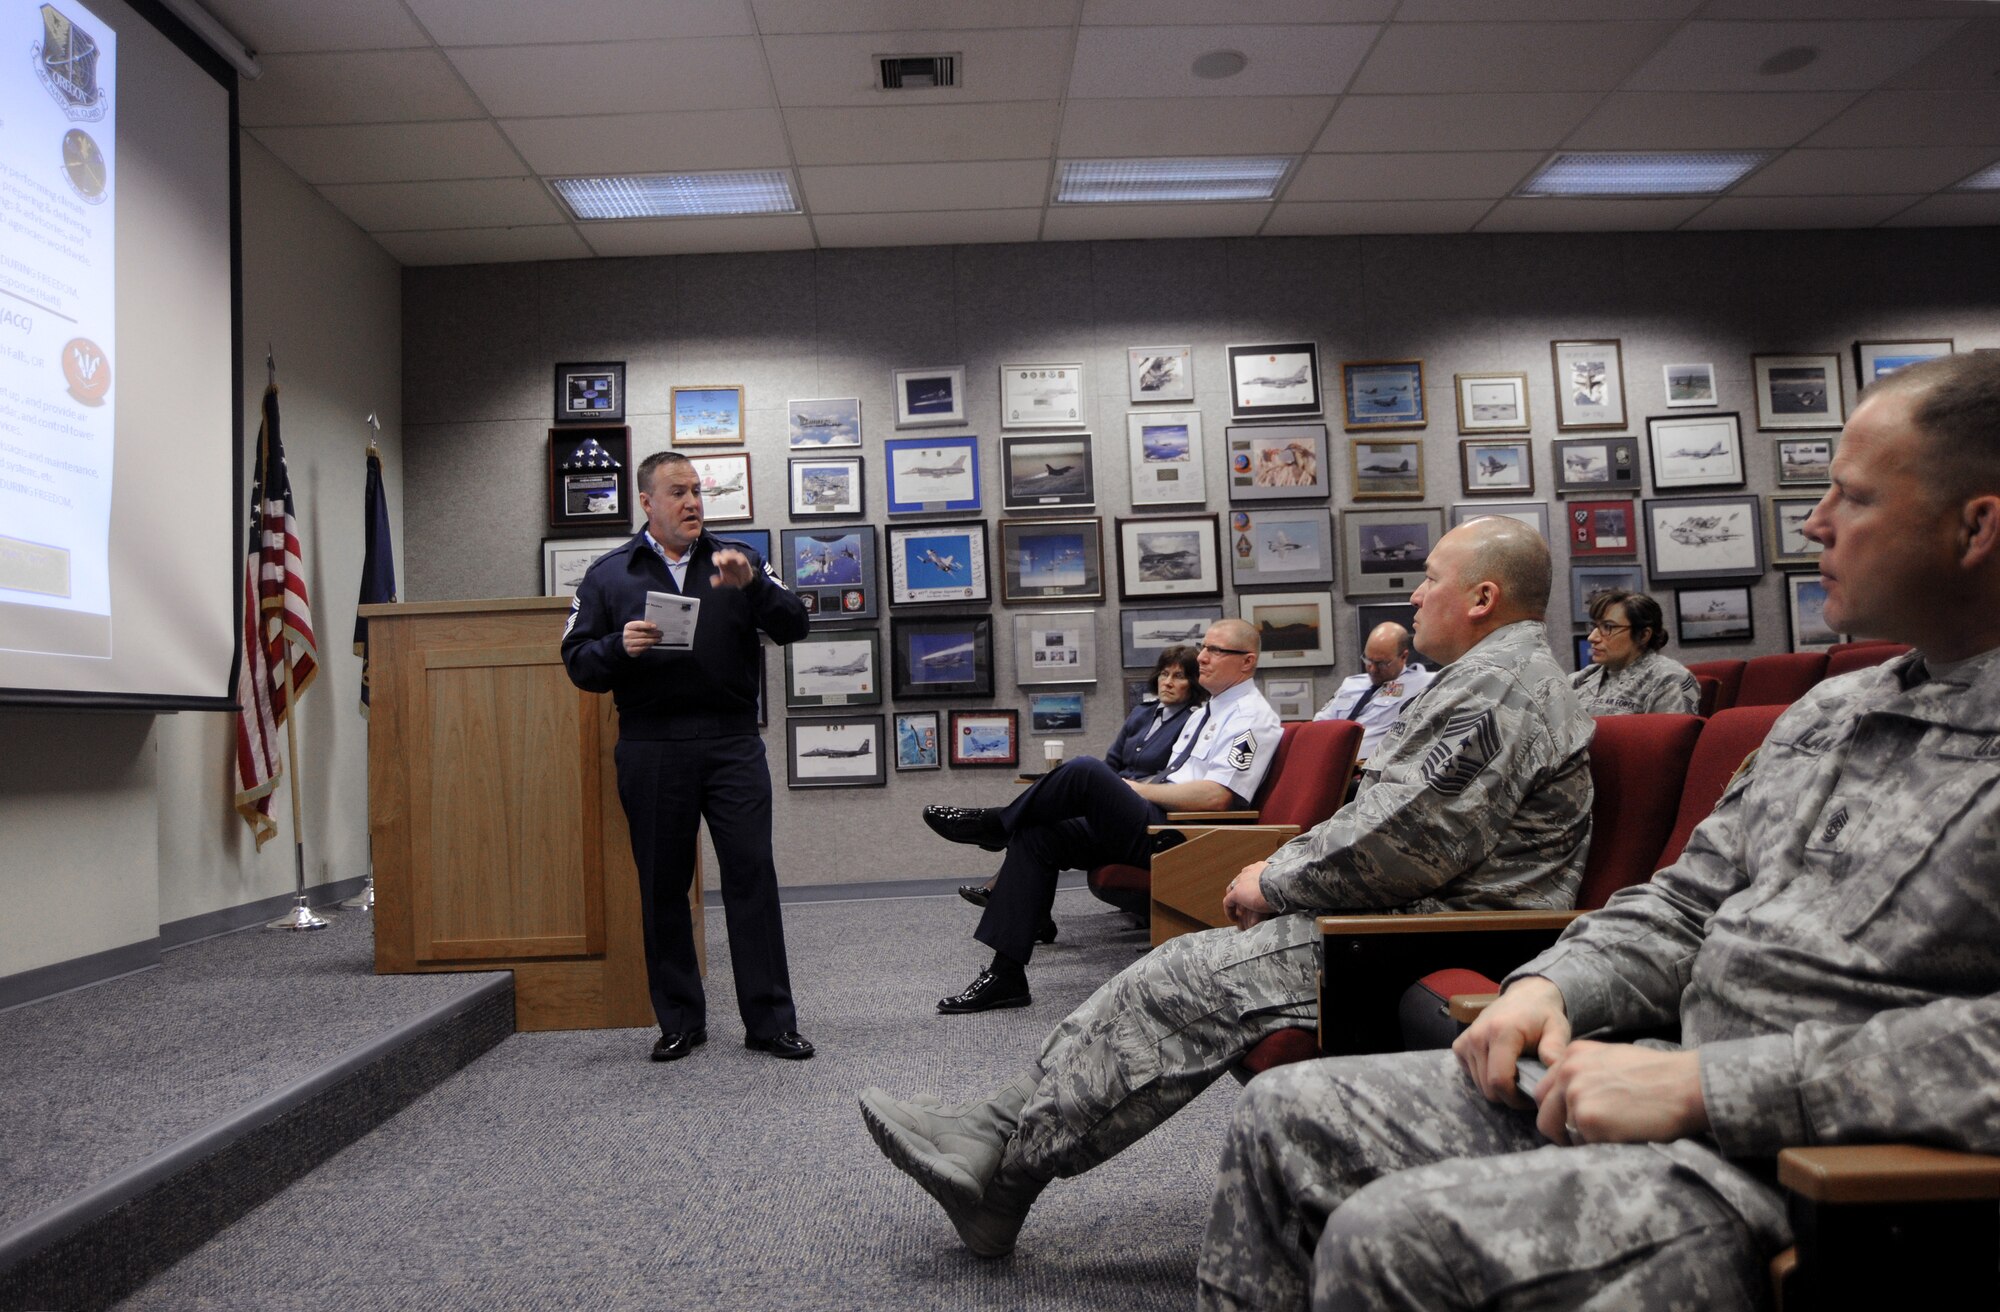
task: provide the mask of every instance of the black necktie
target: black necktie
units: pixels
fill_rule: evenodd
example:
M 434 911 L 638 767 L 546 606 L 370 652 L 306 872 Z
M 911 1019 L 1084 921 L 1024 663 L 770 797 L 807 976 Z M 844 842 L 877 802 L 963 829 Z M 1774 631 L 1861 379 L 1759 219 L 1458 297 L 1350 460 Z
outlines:
M 1212 704 L 1203 706 L 1202 715 L 1196 722 L 1185 744 L 1169 764 L 1152 782 L 1166 782 L 1169 776 L 1183 764 L 1191 754 L 1212 708 Z
M 1360 714 L 1382 685 L 1372 683 L 1351 708 L 1347 718 L 1354 721 L 1359 718 Z

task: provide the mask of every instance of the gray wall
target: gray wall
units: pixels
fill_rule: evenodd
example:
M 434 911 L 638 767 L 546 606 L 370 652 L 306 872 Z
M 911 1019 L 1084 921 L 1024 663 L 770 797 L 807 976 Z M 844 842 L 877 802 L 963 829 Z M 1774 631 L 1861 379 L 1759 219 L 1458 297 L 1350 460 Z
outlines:
M 1227 509 L 1217 483 L 1228 410 L 1225 344 L 1313 339 L 1319 343 L 1337 456 L 1335 511 L 1350 506 L 1337 399 L 1340 360 L 1424 358 L 1431 423 L 1423 433 L 1428 506 L 1461 501 L 1453 373 L 1524 370 L 1530 377 L 1537 498 L 1554 502 L 1549 443 L 1556 435 L 1550 339 L 1621 337 L 1631 429 L 1643 438 L 1645 416 L 1663 413 L 1663 363 L 1713 361 L 1723 409 L 1743 412 L 1750 492 L 1774 490 L 1773 437 L 1755 432 L 1751 353 L 1848 351 L 1855 338 L 1955 337 L 1959 349 L 2000 345 L 2000 246 L 1989 229 L 1894 232 L 1505 235 L 1082 243 L 756 254 L 410 269 L 404 275 L 404 412 L 409 503 L 408 600 L 537 595 L 553 364 L 559 361 L 627 361 L 634 460 L 667 445 L 670 385 L 744 384 L 757 527 L 787 527 L 785 405 L 788 398 L 861 396 L 870 520 L 887 523 L 881 439 L 895 434 L 890 372 L 898 366 L 965 364 L 970 426 L 982 438 L 988 521 L 998 520 L 998 368 L 1004 360 L 1083 360 L 1110 585 L 1116 587 L 1112 518 L 1128 513 L 1126 347 L 1191 342 L 1210 463 L 1211 510 Z M 887 790 L 785 791 L 781 705 L 767 734 L 776 778 L 781 878 L 799 884 L 966 873 L 976 862 L 931 837 L 916 818 L 922 802 L 997 803 L 1014 793 L 1008 771 L 962 770 L 891 777 Z M 1099 683 L 1088 699 L 1082 743 L 1100 750 L 1123 716 L 1114 590 L 1098 618 Z M 1785 650 L 1784 582 L 1773 571 L 1755 586 L 1755 643 L 1691 647 L 1686 660 Z M 1352 607 L 1336 595 L 1337 667 L 1313 671 L 1322 699 L 1358 659 Z M 1013 676 L 1011 615 L 995 604 L 998 706 L 1027 706 Z M 1567 555 L 1560 546 L 1552 639 L 1569 665 Z M 768 693 L 782 703 L 781 665 L 775 661 Z M 926 701 L 881 710 L 958 706 Z

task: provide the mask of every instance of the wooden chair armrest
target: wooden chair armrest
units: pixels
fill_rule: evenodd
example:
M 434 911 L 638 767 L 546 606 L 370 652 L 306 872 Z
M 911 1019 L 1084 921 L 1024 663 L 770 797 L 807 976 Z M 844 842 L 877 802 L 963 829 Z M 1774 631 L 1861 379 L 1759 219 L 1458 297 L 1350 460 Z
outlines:
M 1535 930 L 1562 931 L 1583 912 L 1577 911 L 1516 911 L 1493 910 L 1418 914 L 1332 915 L 1319 917 L 1316 922 L 1322 936 L 1421 934 L 1446 934 Z
M 1778 1158 L 1778 1179 L 1786 1188 L 1816 1203 L 1887 1203 L 2000 1200 L 2000 1157 L 1908 1144 L 1868 1144 L 1783 1149 Z
M 1290 838 L 1301 832 L 1301 827 L 1296 825 L 1272 825 L 1228 824 L 1220 825 L 1167 823 L 1148 827 L 1148 835 L 1157 836 L 1164 833 L 1178 833 L 1191 840 L 1202 835 L 1215 832 L 1272 834 Z
M 1153 827 L 1183 833 L 1188 841 L 1153 856 L 1151 866 L 1151 941 L 1155 946 L 1179 934 L 1227 926 L 1221 903 L 1227 884 L 1246 866 L 1267 858 L 1300 831 L 1297 825 L 1220 825 L 1194 828 L 1170 825 Z
M 1499 993 L 1455 994 L 1447 1000 L 1448 1013 L 1453 1020 L 1461 1024 L 1469 1024 L 1478 1018 L 1481 1013 L 1499 997 Z
M 1169 811 L 1167 817 L 1169 822 L 1204 824 L 1246 824 L 1255 822 L 1260 814 L 1254 810 L 1224 810 L 1220 811 Z

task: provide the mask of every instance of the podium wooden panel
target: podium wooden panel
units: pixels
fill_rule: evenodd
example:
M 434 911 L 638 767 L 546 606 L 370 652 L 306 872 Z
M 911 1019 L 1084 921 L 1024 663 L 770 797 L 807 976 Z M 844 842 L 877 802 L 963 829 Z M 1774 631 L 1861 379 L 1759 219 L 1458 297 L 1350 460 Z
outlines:
M 615 774 L 616 714 L 610 696 L 583 693 L 571 684 L 559 660 L 559 641 L 567 598 L 364 605 L 369 631 L 371 692 L 369 810 L 376 892 L 376 969 L 378 973 L 509 969 L 515 973 L 517 1026 L 521 1030 L 651 1026 L 655 1023 L 646 986 L 638 889 Z M 704 953 L 699 869 L 690 892 L 697 948 Z

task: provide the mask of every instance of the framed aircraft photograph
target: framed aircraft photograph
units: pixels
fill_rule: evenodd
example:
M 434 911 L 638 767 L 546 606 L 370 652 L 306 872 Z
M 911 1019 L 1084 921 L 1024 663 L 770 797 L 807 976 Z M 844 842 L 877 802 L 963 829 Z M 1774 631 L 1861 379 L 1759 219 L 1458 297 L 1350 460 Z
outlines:
M 933 513 L 977 513 L 982 507 L 979 440 L 976 436 L 889 438 L 884 443 L 884 456 L 888 469 L 888 514 Z
M 1344 362 L 1341 367 L 1344 403 L 1344 427 L 1349 431 L 1376 429 L 1420 428 L 1427 426 L 1422 360 L 1376 361 Z
M 1770 564 L 1780 568 L 1804 567 L 1816 570 L 1823 548 L 1821 544 L 1805 536 L 1802 528 L 1821 498 L 1812 495 L 1798 496 L 1773 495 L 1769 498 L 1771 545 Z
M 1082 732 L 1084 726 L 1085 694 L 1081 692 L 1035 692 L 1029 694 L 1030 730 L 1031 735 L 1047 735 Z
M 1808 438 L 1780 438 L 1773 441 L 1777 465 L 1776 485 L 1781 487 L 1824 485 L 1830 481 L 1830 462 L 1837 445 L 1837 437 L 1825 436 Z
M 1004 605 L 1065 600 L 1101 600 L 1104 596 L 1100 518 L 1055 520 L 1000 520 L 999 525 L 1002 561 L 1001 600 Z
M 1458 428 L 1461 433 L 1529 432 L 1531 428 L 1528 401 L 1528 377 L 1526 373 L 1471 373 L 1454 375 L 1456 393 Z
M 1552 340 L 1551 347 L 1559 432 L 1624 428 L 1628 422 L 1623 387 L 1621 339 Z
M 1055 437 L 1002 437 L 1000 459 L 1003 482 L 1003 510 L 1010 512 L 1091 508 L 1095 503 L 1091 435 L 1080 433 Z
M 1459 441 L 1463 491 L 1468 496 L 1532 493 L 1534 489 L 1532 442 L 1528 439 L 1468 438 Z
M 882 702 L 880 635 L 877 629 L 869 628 L 815 632 L 784 646 L 787 709 L 856 705 L 878 705 Z
M 877 529 L 872 524 L 782 529 L 775 565 L 785 586 L 801 599 L 813 623 L 831 626 L 879 618 L 876 551 Z
M 1845 421 L 1843 370 L 1839 353 L 1823 354 L 1753 354 L 1752 361 L 1759 430 L 1839 430 Z
M 1532 528 L 1545 539 L 1549 539 L 1549 503 L 1536 501 L 1492 501 L 1471 503 L 1455 503 L 1450 509 L 1448 517 L 1448 530 L 1480 518 L 1497 517 L 1512 518 Z
M 621 362 L 560 363 L 555 366 L 555 423 L 605 422 L 623 421 L 625 417 L 625 364 Z
M 1571 556 L 1635 555 L 1638 551 L 1638 543 L 1635 501 L 1628 499 L 1570 501 L 1563 509 Z
M 1637 439 L 1632 437 L 1559 439 L 1552 443 L 1557 492 L 1600 492 L 1639 487 L 1641 482 Z
M 1694 363 L 1668 364 L 1663 366 L 1666 406 L 1670 408 L 1709 407 L 1717 405 L 1717 392 L 1713 363 Z
M 1132 403 L 1169 402 L 1185 403 L 1194 399 L 1191 345 L 1132 347 L 1127 349 L 1129 396 Z
M 670 388 L 670 411 L 673 428 L 672 444 L 677 447 L 699 445 L 723 445 L 738 444 L 744 441 L 744 388 L 740 386 L 700 386 Z
M 895 767 L 898 772 L 936 770 L 942 769 L 940 718 L 938 711 L 898 712 L 894 718 L 896 750 Z
M 1001 364 L 1000 369 L 1000 391 L 1002 427 L 1011 429 L 1041 427 L 1074 428 L 1083 424 L 1083 365 L 1079 362 L 1061 363 Z
M 1257 629 L 1261 642 L 1260 667 L 1321 666 L 1333 664 L 1335 648 L 1331 594 L 1323 591 L 1245 594 L 1239 597 L 1242 618 Z
M 1349 438 L 1348 443 L 1351 497 L 1355 501 L 1422 499 L 1425 487 L 1421 439 Z
M 1753 612 L 1750 588 L 1745 585 L 1721 588 L 1679 589 L 1675 591 L 1676 639 L 1683 645 L 1699 643 L 1748 642 L 1754 638 Z
M 863 456 L 792 457 L 789 461 L 790 508 L 794 518 L 864 514 Z
M 1739 417 L 1734 411 L 1682 416 L 1655 416 L 1646 420 L 1655 491 L 1712 487 L 1743 486 L 1745 475 Z
M 1795 652 L 1824 651 L 1835 645 L 1849 640 L 1849 636 L 1832 629 L 1825 615 L 1827 596 L 1823 578 L 1815 573 L 1786 575 L 1787 616 L 1791 650 Z
M 964 424 L 966 415 L 964 366 L 956 365 L 892 370 L 892 385 L 897 405 L 896 428 Z
M 1017 685 L 1096 683 L 1095 611 L 1089 610 L 1066 611 L 1017 613 L 1014 617 L 1015 663 Z
M 1206 501 L 1204 453 L 1200 411 L 1137 412 L 1128 416 L 1128 435 L 1131 502 L 1134 508 L 1156 505 L 1200 504 Z
M 1580 626 L 1593 623 L 1589 611 L 1590 604 L 1600 594 L 1614 590 L 1641 592 L 1645 590 L 1645 575 L 1637 564 L 1614 565 L 1573 565 L 1570 570 L 1572 621 Z
M 542 541 L 544 596 L 573 596 L 585 572 L 602 554 L 626 543 L 629 534 L 608 537 L 548 539 Z
M 1231 391 L 1231 417 L 1236 420 L 1288 418 L 1322 414 L 1323 408 L 1316 342 L 1299 342 L 1276 344 L 1236 345 L 1226 347 Z
M 630 531 L 637 507 L 627 497 L 629 457 L 629 428 L 609 425 L 592 428 L 550 429 L 548 435 L 548 465 L 549 527 L 553 530 L 595 528 L 601 531 Z
M 862 446 L 861 403 L 858 398 L 792 400 L 787 402 L 789 448 L 793 450 L 810 450 Z
M 891 656 L 892 694 L 899 699 L 990 697 L 994 692 L 992 623 L 989 614 L 968 614 L 924 617 L 891 616 Z
M 990 766 L 1015 766 L 1019 765 L 1018 742 L 1018 711 L 1012 709 L 971 711 L 951 710 L 949 716 L 950 760 L 953 767 Z
M 1120 609 L 1119 616 L 1121 655 L 1121 667 L 1125 669 L 1149 669 L 1167 647 L 1199 644 L 1210 626 L 1224 616 L 1220 605 Z
M 1759 513 L 1759 498 L 1753 494 L 1726 496 L 1644 500 L 1642 509 L 1646 528 L 1648 573 L 1654 582 L 1761 577 L 1765 571 L 1763 531 Z
M 1954 339 L 1856 341 L 1853 346 L 1858 384 L 1863 388 L 1904 366 L 1953 354 L 1955 349 Z
M 883 714 L 865 716 L 788 718 L 786 724 L 789 789 L 883 786 L 886 782 Z
M 1321 499 L 1328 497 L 1332 489 L 1332 472 L 1328 454 L 1328 431 L 1324 424 L 1233 426 L 1226 430 L 1226 463 L 1228 495 L 1231 501 Z
M 729 524 L 747 522 L 754 518 L 750 474 L 750 456 L 746 453 L 688 457 L 700 483 L 706 523 Z
M 1265 677 L 1260 683 L 1267 702 L 1282 721 L 1303 721 L 1312 719 L 1318 704 L 1314 696 L 1314 681 L 1311 675 Z
M 1183 596 L 1221 597 L 1219 516 L 1211 514 L 1174 517 L 1120 518 L 1116 520 L 1121 601 L 1135 601 Z
M 886 549 L 889 562 L 890 602 L 893 606 L 989 602 L 991 597 L 987 566 L 987 525 L 982 520 L 914 525 L 889 525 L 886 530 Z
M 1232 510 L 1228 515 L 1228 534 L 1224 550 L 1230 561 L 1232 585 L 1240 589 L 1247 586 L 1323 584 L 1332 582 L 1334 558 L 1331 515 L 1324 507 Z
M 1412 592 L 1421 583 L 1429 552 L 1444 531 L 1444 510 L 1432 507 L 1373 510 L 1349 510 L 1342 512 L 1342 544 L 1345 594 L 1351 596 L 1401 596 Z

